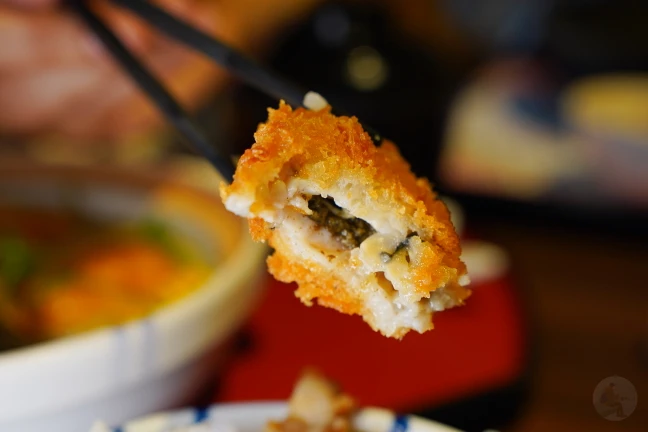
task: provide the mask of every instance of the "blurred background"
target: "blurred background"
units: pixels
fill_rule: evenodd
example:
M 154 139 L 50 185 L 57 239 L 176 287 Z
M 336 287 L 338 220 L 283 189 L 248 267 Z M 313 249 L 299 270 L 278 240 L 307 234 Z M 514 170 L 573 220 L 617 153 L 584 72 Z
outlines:
M 438 321 L 436 335 L 408 336 L 402 344 L 382 341 L 354 319 L 300 306 L 289 288 L 266 279 L 269 288 L 240 319 L 228 359 L 201 393 L 200 402 L 285 397 L 301 367 L 313 364 L 333 376 L 364 402 L 422 414 L 467 430 L 540 431 L 552 430 L 643 431 L 648 423 L 648 407 L 640 400 L 630 417 L 617 423 L 601 418 L 592 404 L 596 385 L 606 377 L 620 375 L 634 384 L 639 399 L 648 396 L 648 156 L 648 3 L 640 0 L 485 0 L 205 1 L 161 2 L 299 84 L 321 93 L 337 109 L 357 116 L 395 142 L 418 175 L 429 177 L 442 195 L 449 198 L 466 244 L 466 260 L 476 275 L 474 302 Z M 170 176 L 215 197 L 217 179 L 185 149 L 152 108 L 77 21 L 55 2 L 0 1 L 0 178 L 20 178 L 20 166 L 49 166 L 147 173 L 167 180 Z M 213 65 L 152 33 L 133 17 L 97 2 L 97 6 L 120 34 L 187 105 L 218 148 L 238 156 L 253 143 L 254 130 L 277 101 L 244 86 Z M 15 205 L 2 205 L 2 268 L 14 267 L 17 247 L 6 239 L 17 234 Z M 312 346 L 284 361 L 302 337 L 312 340 Z M 4 326 L 15 330 L 15 309 L 4 307 Z M 340 362 L 338 349 L 359 360 Z M 386 351 L 394 370 L 379 365 Z M 19 345 L 10 334 L 5 349 Z M 4 271 L 4 288 L 14 273 Z M 134 315 L 114 314 L 115 322 Z M 14 185 L 0 189 L 9 195 Z

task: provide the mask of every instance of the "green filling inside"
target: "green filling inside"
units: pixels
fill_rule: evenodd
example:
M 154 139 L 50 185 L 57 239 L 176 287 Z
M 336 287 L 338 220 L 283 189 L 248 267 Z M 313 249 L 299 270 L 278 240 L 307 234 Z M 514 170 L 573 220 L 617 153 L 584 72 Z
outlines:
M 312 196 L 308 202 L 308 208 L 314 212 L 308 217 L 327 230 L 348 249 L 352 249 L 357 247 L 367 238 L 376 232 L 371 225 L 363 220 L 352 216 L 348 216 L 346 211 L 336 205 L 333 199 L 319 196 Z

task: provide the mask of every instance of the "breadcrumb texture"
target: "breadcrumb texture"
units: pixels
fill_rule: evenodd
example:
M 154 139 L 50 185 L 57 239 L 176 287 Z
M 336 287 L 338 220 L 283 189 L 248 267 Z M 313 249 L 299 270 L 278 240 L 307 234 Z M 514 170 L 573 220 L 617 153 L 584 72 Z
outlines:
M 386 140 L 377 148 L 355 117 L 336 117 L 328 109 L 312 111 L 301 108 L 294 110 L 282 102 L 278 109 L 269 109 L 269 121 L 260 125 L 255 135 L 255 143 L 239 160 L 233 184 L 221 186 L 221 194 L 227 209 L 249 219 L 250 232 L 255 240 L 268 242 L 275 250 L 268 260 L 269 271 L 281 282 L 297 282 L 296 295 L 307 305 L 317 303 L 347 314 L 358 314 L 376 330 L 387 336 L 400 338 L 411 330 L 423 332 L 432 328 L 432 313 L 462 304 L 470 294 L 465 266 L 460 259 L 461 249 L 447 206 L 438 199 L 426 179 L 416 178 L 394 144 Z M 357 248 L 340 241 L 340 235 L 315 223 L 310 203 L 313 196 L 327 199 L 344 213 L 342 218 L 360 218 L 373 228 L 368 238 L 359 238 Z

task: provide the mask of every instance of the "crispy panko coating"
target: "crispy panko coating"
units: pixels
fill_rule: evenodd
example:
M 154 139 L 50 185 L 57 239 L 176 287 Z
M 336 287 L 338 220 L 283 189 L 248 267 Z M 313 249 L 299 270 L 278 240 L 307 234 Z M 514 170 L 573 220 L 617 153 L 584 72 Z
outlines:
M 268 122 L 260 125 L 255 136 L 256 143 L 240 157 L 233 184 L 221 186 L 221 194 L 228 209 L 249 219 L 250 232 L 255 240 L 268 242 L 276 251 L 268 260 L 269 271 L 281 282 L 298 282 L 296 294 L 305 304 L 311 305 L 313 300 L 344 313 L 361 315 L 373 328 L 388 336 L 400 338 L 411 329 L 422 332 L 432 328 L 431 313 L 461 304 L 470 294 L 465 266 L 460 260 L 461 248 L 447 208 L 436 196 L 427 180 L 416 178 L 394 144 L 386 140 L 377 148 L 355 117 L 336 117 L 327 109 L 315 111 L 300 108 L 294 110 L 282 102 L 278 109 L 270 109 Z

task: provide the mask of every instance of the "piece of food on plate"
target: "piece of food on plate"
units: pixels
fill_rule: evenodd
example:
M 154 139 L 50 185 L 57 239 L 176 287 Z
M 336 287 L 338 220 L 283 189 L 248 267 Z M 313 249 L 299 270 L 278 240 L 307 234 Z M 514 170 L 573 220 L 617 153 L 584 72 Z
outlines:
M 352 431 L 352 415 L 356 412 L 357 407 L 353 399 L 344 393 L 333 383 L 317 372 L 310 370 L 304 373 L 294 388 L 288 404 L 288 414 L 285 419 L 278 421 L 271 421 L 266 425 L 265 432 L 300 432 L 323 431 L 348 432 Z
M 267 241 L 275 250 L 268 260 L 269 271 L 280 281 L 299 283 L 295 294 L 306 304 L 317 303 L 348 314 L 359 314 L 374 329 L 389 337 L 401 338 L 411 330 L 422 333 L 433 328 L 432 313 L 462 304 L 470 294 L 465 266 L 460 259 L 460 245 L 447 208 L 436 196 L 427 180 L 415 177 L 395 146 L 387 140 L 377 148 L 355 117 L 337 117 L 327 108 L 317 111 L 291 108 L 282 102 L 278 109 L 270 109 L 268 122 L 260 125 L 255 135 L 256 143 L 241 156 L 232 185 L 221 185 L 221 195 L 228 210 L 248 218 L 251 234 L 256 240 Z

